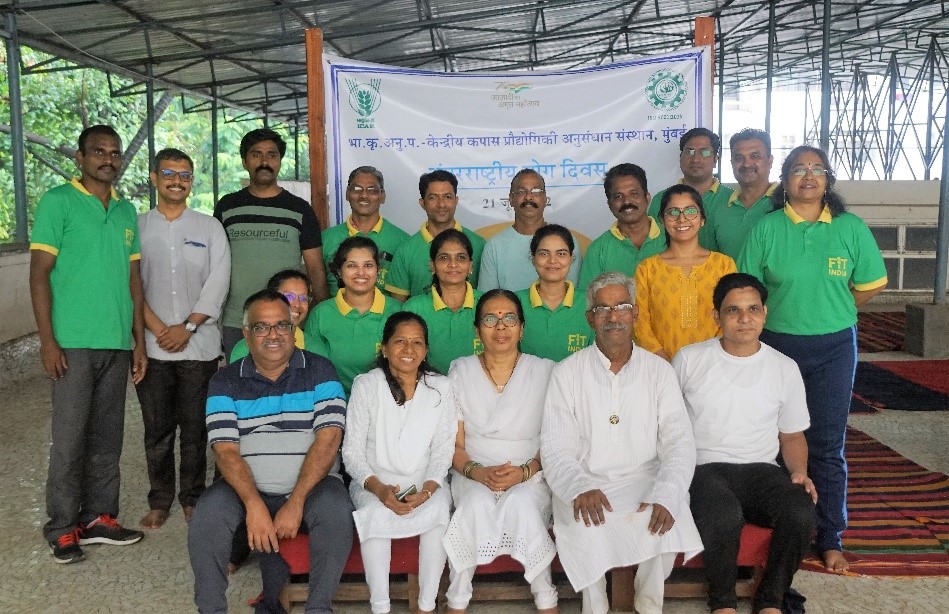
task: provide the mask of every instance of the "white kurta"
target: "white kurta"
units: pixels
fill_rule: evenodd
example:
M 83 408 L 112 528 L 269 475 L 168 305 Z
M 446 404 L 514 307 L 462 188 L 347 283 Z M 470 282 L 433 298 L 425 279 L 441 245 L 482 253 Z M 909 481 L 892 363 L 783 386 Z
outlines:
M 557 550 L 548 532 L 551 516 L 551 495 L 541 472 L 497 495 L 485 486 L 453 471 L 451 485 L 456 508 L 443 541 L 453 568 L 462 570 L 489 563 L 499 555 L 508 555 L 524 565 L 526 579 L 530 582 L 552 562 Z M 523 353 L 502 393 L 498 393 L 486 376 L 476 356 L 461 357 L 452 363 L 449 375 L 455 385 L 460 411 L 458 418 L 465 425 L 465 448 L 472 460 L 488 465 L 498 465 L 508 461 L 513 465 L 521 465 L 535 456 L 539 448 L 544 399 L 553 361 Z
M 595 344 L 568 357 L 553 368 L 545 406 L 541 450 L 546 479 L 553 493 L 554 530 L 560 559 L 575 591 L 583 590 L 603 576 L 611 568 L 633 565 L 663 553 L 684 552 L 688 560 L 703 548 L 689 508 L 688 490 L 695 467 L 695 448 L 691 427 L 674 371 L 666 361 L 636 346 L 629 361 L 616 375 L 609 370 L 610 362 Z M 573 501 L 578 495 L 597 488 L 607 496 L 613 511 L 606 513 L 605 524 L 588 527 L 574 520 Z M 660 537 L 647 531 L 652 508 L 636 513 L 640 503 L 663 505 L 676 520 L 672 529 Z
M 399 516 L 384 506 L 376 496 L 363 488 L 364 481 L 373 474 L 386 484 L 397 484 L 403 490 L 414 484 L 421 491 L 425 481 L 431 480 L 443 485 L 451 464 L 457 427 L 457 409 L 454 390 L 447 377 L 435 374 L 427 375 L 419 382 L 413 399 L 401 407 L 395 403 L 381 370 L 377 368 L 355 378 L 347 411 L 346 435 L 343 444 L 342 453 L 347 472 L 351 475 L 350 494 L 355 505 L 354 520 L 361 541 L 376 538 L 397 539 L 421 534 L 435 527 L 448 525 L 451 498 L 447 488 L 439 487 L 431 498 L 407 515 Z

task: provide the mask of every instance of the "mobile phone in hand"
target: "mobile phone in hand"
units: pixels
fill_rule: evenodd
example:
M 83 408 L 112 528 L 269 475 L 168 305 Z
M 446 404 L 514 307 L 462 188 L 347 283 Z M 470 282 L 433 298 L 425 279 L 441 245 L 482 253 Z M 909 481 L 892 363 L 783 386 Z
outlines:
M 409 487 L 401 492 L 397 494 L 397 501 L 404 502 L 406 497 L 410 495 L 414 494 L 418 491 L 414 484 Z

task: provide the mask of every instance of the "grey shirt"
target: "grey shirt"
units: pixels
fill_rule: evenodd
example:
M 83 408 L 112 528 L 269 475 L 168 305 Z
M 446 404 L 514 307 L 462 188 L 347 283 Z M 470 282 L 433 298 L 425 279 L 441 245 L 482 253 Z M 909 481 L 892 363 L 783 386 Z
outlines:
M 197 329 L 182 352 L 167 353 L 159 347 L 155 335 L 146 329 L 146 349 L 148 357 L 161 360 L 213 360 L 221 354 L 221 334 L 217 322 L 228 291 L 231 264 L 229 243 L 221 222 L 211 216 L 186 208 L 180 217 L 170 223 L 157 209 L 139 215 L 138 220 L 141 248 L 141 270 L 146 302 L 154 313 L 167 325 L 180 324 L 192 313 L 206 314 L 210 318 Z

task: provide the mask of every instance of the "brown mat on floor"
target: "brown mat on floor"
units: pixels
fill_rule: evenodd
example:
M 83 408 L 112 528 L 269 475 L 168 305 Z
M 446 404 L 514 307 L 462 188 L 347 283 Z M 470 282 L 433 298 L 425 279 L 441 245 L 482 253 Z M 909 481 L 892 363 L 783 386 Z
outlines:
M 845 454 L 849 467 L 848 500 L 848 528 L 843 535 L 844 554 L 850 563 L 847 575 L 890 576 L 949 576 L 949 477 L 918 465 L 858 429 L 848 428 Z M 811 555 L 801 564 L 804 570 L 827 572 L 819 558 Z
M 889 351 L 902 351 L 904 346 L 905 326 L 905 313 L 900 311 L 892 312 L 858 312 L 857 335 L 858 352 L 865 352 L 869 353 Z

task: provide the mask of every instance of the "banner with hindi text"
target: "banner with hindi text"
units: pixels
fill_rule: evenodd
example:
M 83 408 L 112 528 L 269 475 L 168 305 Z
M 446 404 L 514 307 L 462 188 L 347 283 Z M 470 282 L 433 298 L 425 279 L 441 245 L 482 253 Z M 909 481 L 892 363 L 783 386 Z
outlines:
M 563 224 L 593 239 L 615 221 L 608 209 L 602 185 L 607 168 L 622 162 L 633 162 L 646 169 L 650 193 L 655 193 L 679 179 L 678 144 L 681 134 L 696 126 L 710 126 L 712 97 L 708 47 L 678 53 L 571 71 L 529 72 L 441 73 L 378 65 L 324 55 L 330 217 L 338 222 L 350 213 L 345 194 L 348 173 L 357 166 L 373 165 L 385 175 L 386 196 L 381 214 L 410 233 L 416 232 L 426 217 L 418 204 L 418 177 L 439 167 L 453 172 L 459 179 L 457 219 L 466 226 L 489 232 L 514 220 L 508 199 L 511 179 L 520 168 L 531 167 L 544 176 L 549 204 L 546 220 Z

